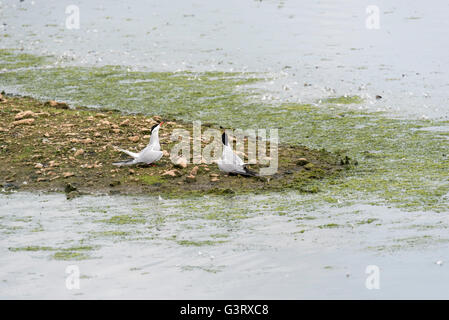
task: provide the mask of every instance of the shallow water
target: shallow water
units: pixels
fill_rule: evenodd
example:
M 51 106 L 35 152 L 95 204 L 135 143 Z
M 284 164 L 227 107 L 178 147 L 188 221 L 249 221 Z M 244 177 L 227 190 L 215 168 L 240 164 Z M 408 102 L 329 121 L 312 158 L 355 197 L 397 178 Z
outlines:
M 314 211 L 295 209 L 295 203 L 299 201 L 296 195 L 284 194 L 250 197 L 167 200 L 154 197 L 126 197 L 88 196 L 69 201 L 62 195 L 18 193 L 0 196 L 1 216 L 0 293 L 1 298 L 185 298 L 240 298 L 244 299 L 315 298 L 448 298 L 446 285 L 449 278 L 446 264 L 437 266 L 436 261 L 448 259 L 447 245 L 449 241 L 447 217 L 440 214 L 409 213 L 361 204 L 349 207 L 322 208 Z M 364 284 L 368 276 L 364 271 L 369 264 L 380 267 L 380 290 L 368 290 Z M 68 265 L 77 265 L 80 271 L 80 289 L 68 290 L 64 284 L 68 275 L 65 271 Z M 86 254 L 81 260 L 57 260 L 56 253 L 68 248 L 80 248 L 73 251 Z M 134 217 L 121 225 L 111 217 L 127 215 Z M 33 250 L 23 252 L 28 246 L 39 246 Z M 287 213 L 274 210 L 282 205 Z M 211 206 L 216 214 L 211 216 Z
M 282 142 L 296 143 L 346 154 L 360 162 L 342 180 L 319 182 L 319 194 L 286 193 L 228 198 L 217 197 L 176 200 L 134 197 L 86 196 L 68 202 L 63 195 L 17 193 L 0 195 L 0 297 L 5 298 L 316 298 L 447 298 L 447 214 L 449 206 L 448 86 L 448 3 L 439 0 L 431 4 L 380 1 L 380 30 L 365 29 L 366 6 L 372 3 L 352 0 L 337 5 L 331 0 L 302 3 L 293 1 L 178 1 L 167 3 L 160 1 L 109 1 L 107 6 L 98 1 L 79 1 L 81 24 L 80 30 L 65 29 L 64 2 L 36 1 L 0 1 L 0 48 L 17 49 L 12 58 L 0 51 L 0 86 L 7 91 L 81 104 L 171 116 L 186 120 L 198 119 L 231 127 L 279 127 Z M 65 267 L 78 264 L 81 272 L 81 290 L 67 290 Z M 365 285 L 367 265 L 378 265 L 381 271 L 380 290 L 368 290 Z M 326 98 L 355 94 L 364 100 L 349 105 L 326 102 Z M 33 56 L 15 56 L 21 50 Z
M 135 70 L 170 71 L 183 70 L 206 71 L 247 71 L 266 72 L 273 80 L 265 85 L 264 89 L 270 91 L 268 98 L 275 101 L 286 100 L 312 102 L 326 95 L 359 94 L 368 100 L 365 106 L 371 110 L 387 110 L 399 116 L 429 117 L 447 119 L 449 114 L 447 90 L 449 85 L 446 75 L 449 70 L 449 59 L 447 55 L 449 44 L 447 15 L 449 4 L 443 0 L 433 1 L 431 6 L 424 2 L 410 3 L 406 1 L 378 1 L 380 29 L 366 29 L 367 7 L 372 2 L 354 0 L 336 3 L 330 0 L 301 2 L 293 1 L 180 1 L 109 1 L 106 6 L 102 1 L 78 1 L 80 12 L 80 30 L 65 29 L 65 3 L 56 0 L 42 1 L 1 1 L 0 16 L 3 23 L 0 48 L 18 48 L 40 55 L 50 54 L 59 57 L 59 65 L 126 65 Z M 382 95 L 381 102 L 375 99 L 376 95 Z

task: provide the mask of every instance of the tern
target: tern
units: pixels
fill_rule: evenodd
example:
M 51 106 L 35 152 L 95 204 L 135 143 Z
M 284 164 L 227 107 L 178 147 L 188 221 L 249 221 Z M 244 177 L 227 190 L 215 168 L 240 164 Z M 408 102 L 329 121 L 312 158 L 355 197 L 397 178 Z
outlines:
M 151 135 L 150 140 L 147 146 L 143 150 L 138 153 L 131 152 L 123 149 L 117 148 L 117 150 L 127 154 L 133 158 L 128 160 L 113 163 L 113 165 L 119 166 L 128 165 L 141 164 L 139 163 L 147 164 L 151 164 L 161 159 L 163 153 L 160 146 L 158 133 L 161 126 L 163 123 L 162 121 L 151 128 Z
M 218 166 L 221 171 L 226 172 L 232 174 L 239 174 L 245 176 L 256 176 L 256 173 L 247 169 L 246 165 L 240 157 L 235 154 L 229 144 L 228 138 L 226 133 L 223 133 L 222 136 L 223 147 L 222 158 L 217 161 Z

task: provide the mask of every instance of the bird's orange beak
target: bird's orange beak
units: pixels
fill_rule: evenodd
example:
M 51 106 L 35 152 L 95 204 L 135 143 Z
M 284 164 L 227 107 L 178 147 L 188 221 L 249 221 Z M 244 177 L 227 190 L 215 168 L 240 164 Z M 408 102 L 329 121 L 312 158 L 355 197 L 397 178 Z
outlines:
M 162 120 L 159 125 L 162 126 L 164 123 Z

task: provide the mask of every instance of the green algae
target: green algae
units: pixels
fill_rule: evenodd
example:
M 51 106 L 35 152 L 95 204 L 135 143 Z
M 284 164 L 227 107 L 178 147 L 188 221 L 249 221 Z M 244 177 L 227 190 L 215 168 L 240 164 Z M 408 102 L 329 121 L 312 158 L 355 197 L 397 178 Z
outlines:
M 17 53 L 17 51 L 6 49 L 0 49 L 0 70 L 7 70 L 9 71 L 18 69 L 25 68 L 40 66 L 44 65 L 45 63 L 49 61 L 48 57 L 37 56 L 29 54 L 23 53 Z M 6 33 L 4 36 L 7 37 Z
M 214 266 L 208 267 L 204 266 L 200 266 L 184 265 L 186 266 L 181 266 L 181 270 L 184 271 L 190 271 L 199 270 L 215 274 L 222 271 L 224 268 L 224 266 Z
M 131 232 L 115 230 L 107 230 L 109 231 L 94 232 L 90 233 L 95 237 L 121 237 L 128 236 L 132 234 Z
M 393 239 L 393 243 L 386 245 L 372 246 L 368 246 L 367 249 L 376 251 L 381 252 L 396 252 L 402 250 L 410 249 L 414 249 L 418 247 L 427 247 L 432 246 L 436 244 L 447 244 L 449 241 L 449 239 L 437 237 L 429 235 L 424 235 L 420 236 L 414 236 L 410 237 Z
M 88 259 L 91 257 L 89 255 L 84 253 L 71 251 L 59 251 L 61 252 L 57 252 L 51 257 L 56 260 L 83 260 Z
M 333 223 L 329 223 L 331 224 L 327 224 L 318 226 L 318 228 L 323 229 L 339 228 L 341 227 L 341 225 Z
M 374 222 L 379 220 L 375 218 L 368 218 L 368 219 L 360 221 L 357 222 L 358 225 L 369 224 L 373 223 Z
M 334 97 L 328 98 L 323 100 L 324 103 L 335 104 L 359 104 L 363 102 L 363 100 L 361 97 L 357 96 L 341 96 L 339 97 Z
M 184 72 L 146 72 L 128 71 L 127 67 L 105 66 L 100 68 L 77 67 L 60 67 L 39 69 L 13 70 L 0 74 L 0 79 L 3 85 L 10 85 L 35 96 L 70 101 L 78 104 L 92 106 L 104 106 L 128 112 L 141 112 L 153 114 L 157 114 L 190 120 L 196 120 L 195 112 L 204 112 L 209 115 L 208 120 L 216 119 L 220 114 L 221 109 L 229 107 L 236 108 L 246 103 L 244 95 L 235 91 L 236 87 L 261 80 L 249 74 L 237 73 L 209 72 L 200 73 Z M 21 57 L 17 55 L 17 63 L 27 63 Z
M 184 246 L 210 246 L 218 244 L 224 243 L 227 241 L 218 240 L 220 241 L 204 240 L 200 241 L 186 240 L 180 240 L 176 242 L 179 243 L 177 244 Z
M 102 222 L 110 224 L 116 224 L 120 225 L 127 224 L 142 224 L 146 223 L 146 219 L 140 216 L 132 215 L 118 215 L 112 217 L 108 219 L 98 220 L 98 222 Z
M 56 251 L 51 257 L 56 260 L 80 260 L 89 259 L 90 255 L 86 251 L 88 252 L 94 250 L 94 247 L 90 246 L 75 246 L 67 248 L 58 248 L 46 246 L 24 246 L 26 247 L 7 248 L 13 252 L 19 252 L 23 251 L 28 252 L 53 251 Z
M 148 185 L 152 185 L 161 184 L 166 180 L 159 176 L 155 176 L 145 175 L 143 176 L 139 176 L 139 180 L 144 183 Z
M 9 250 L 13 252 L 26 251 L 51 251 L 55 250 L 54 248 L 45 246 L 26 246 L 24 247 L 8 248 Z

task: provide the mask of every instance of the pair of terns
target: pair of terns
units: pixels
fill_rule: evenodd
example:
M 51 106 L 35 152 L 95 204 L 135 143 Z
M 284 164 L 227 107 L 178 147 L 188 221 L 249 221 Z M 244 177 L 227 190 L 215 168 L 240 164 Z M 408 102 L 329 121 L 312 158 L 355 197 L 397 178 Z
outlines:
M 112 163 L 118 166 L 140 164 L 151 164 L 161 159 L 163 153 L 160 146 L 159 139 L 159 130 L 163 122 L 161 122 L 151 127 L 151 135 L 149 143 L 143 150 L 138 153 L 131 152 L 123 149 L 118 148 L 116 149 L 132 157 L 131 159 L 124 161 Z M 235 154 L 229 144 L 227 133 L 223 132 L 222 136 L 223 150 L 221 159 L 217 161 L 218 166 L 221 171 L 232 174 L 238 174 L 246 176 L 256 176 L 256 173 L 247 169 L 246 165 L 240 157 Z

